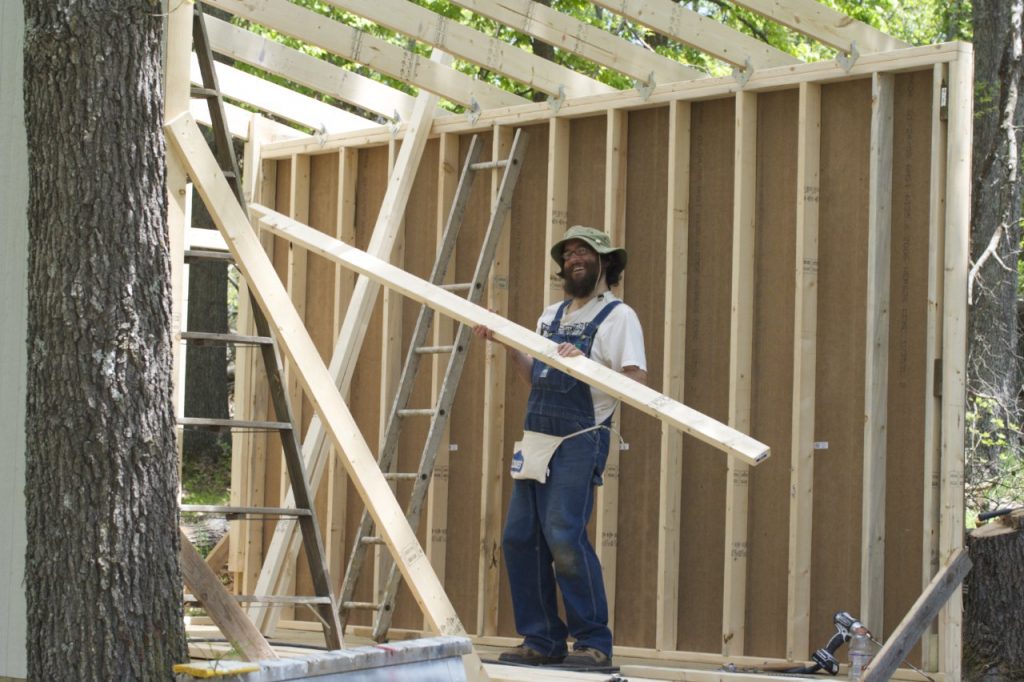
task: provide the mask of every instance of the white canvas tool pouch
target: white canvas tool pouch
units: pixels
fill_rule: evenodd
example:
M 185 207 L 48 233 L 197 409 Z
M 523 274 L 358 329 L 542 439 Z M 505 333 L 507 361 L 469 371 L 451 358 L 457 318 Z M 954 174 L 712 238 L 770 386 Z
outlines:
M 606 427 L 602 425 L 596 425 L 565 436 L 555 436 L 532 431 L 525 431 L 521 440 L 514 443 L 514 451 L 510 468 L 511 476 L 515 479 L 530 479 L 545 483 L 549 473 L 548 465 L 554 454 L 563 441 L 593 430 Z

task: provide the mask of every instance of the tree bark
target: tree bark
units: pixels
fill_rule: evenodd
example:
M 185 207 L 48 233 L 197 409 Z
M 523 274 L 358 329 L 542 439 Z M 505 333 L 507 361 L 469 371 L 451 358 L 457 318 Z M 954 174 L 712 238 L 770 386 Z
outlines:
M 1022 514 L 1017 511 L 1006 526 L 997 521 L 981 527 L 967 539 L 973 566 L 965 581 L 965 622 L 969 624 L 964 633 L 964 679 L 976 682 L 1008 682 L 1024 679 L 1024 619 L 1019 618 L 1024 608 L 1024 592 L 1020 588 L 1024 581 L 1024 533 L 1020 529 Z
M 999 453 L 1020 446 L 1015 433 L 1005 424 L 1020 424 L 1021 363 L 1017 353 L 1019 337 L 1016 295 L 1021 235 L 1021 180 L 1020 165 L 1024 112 L 1024 41 L 1022 35 L 1024 0 L 975 0 L 973 6 L 975 61 L 975 111 L 973 164 L 975 178 L 972 201 L 972 266 L 968 353 L 968 386 L 971 400 L 989 407 L 980 411 L 979 429 L 1006 438 L 1006 445 L 987 446 L 980 443 L 975 453 L 969 453 L 969 473 L 981 478 L 998 476 Z
M 170 270 L 166 222 L 165 153 L 162 131 L 161 56 L 162 9 L 159 0 L 25 0 L 25 117 L 29 155 L 29 257 L 26 464 L 28 671 L 31 680 L 172 680 L 171 664 L 185 659 L 177 521 L 178 478 L 171 393 Z

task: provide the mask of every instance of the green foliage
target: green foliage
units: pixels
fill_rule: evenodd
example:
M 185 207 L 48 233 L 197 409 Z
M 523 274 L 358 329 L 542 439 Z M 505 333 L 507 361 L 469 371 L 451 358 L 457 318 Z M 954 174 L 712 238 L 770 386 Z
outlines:
M 999 508 L 1024 506 L 1024 455 L 1021 451 L 1021 426 L 1009 420 L 1006 411 L 995 400 L 985 397 L 975 397 L 971 400 L 966 417 L 967 436 L 965 470 L 965 486 L 967 521 L 968 526 L 973 525 L 979 513 Z

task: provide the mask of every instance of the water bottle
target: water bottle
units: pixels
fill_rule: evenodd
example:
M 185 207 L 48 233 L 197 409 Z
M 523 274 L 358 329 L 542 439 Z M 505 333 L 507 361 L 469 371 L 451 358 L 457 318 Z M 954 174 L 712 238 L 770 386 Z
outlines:
M 851 637 L 849 645 L 849 655 L 850 659 L 849 674 L 849 680 L 854 681 L 858 681 L 862 679 L 864 673 L 873 657 L 874 651 L 871 640 L 866 634 L 859 632 L 855 632 Z

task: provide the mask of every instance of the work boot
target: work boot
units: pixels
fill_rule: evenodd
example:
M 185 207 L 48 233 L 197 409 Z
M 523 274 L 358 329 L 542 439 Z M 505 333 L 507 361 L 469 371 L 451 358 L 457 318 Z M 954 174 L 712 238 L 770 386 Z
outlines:
M 563 666 L 577 668 L 605 668 L 613 666 L 611 657 L 596 649 L 585 646 L 575 646 L 572 653 L 565 657 L 562 663 Z
M 499 662 L 521 665 L 532 665 L 536 666 L 557 664 L 562 662 L 565 656 L 546 656 L 528 647 L 524 644 L 501 653 L 498 658 Z

